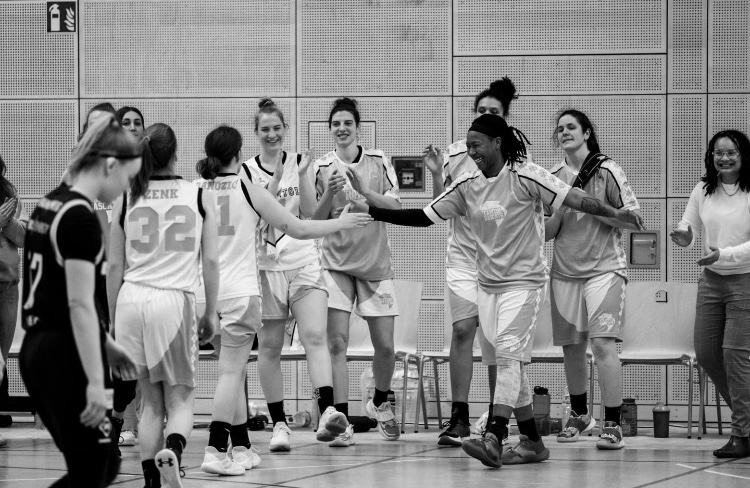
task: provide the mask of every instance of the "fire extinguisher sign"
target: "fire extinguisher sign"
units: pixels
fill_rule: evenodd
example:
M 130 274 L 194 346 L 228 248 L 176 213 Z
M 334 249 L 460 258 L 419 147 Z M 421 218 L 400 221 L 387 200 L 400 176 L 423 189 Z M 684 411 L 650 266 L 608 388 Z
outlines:
M 47 1 L 47 33 L 55 33 L 76 32 L 77 17 L 76 10 L 76 2 L 67 2 Z

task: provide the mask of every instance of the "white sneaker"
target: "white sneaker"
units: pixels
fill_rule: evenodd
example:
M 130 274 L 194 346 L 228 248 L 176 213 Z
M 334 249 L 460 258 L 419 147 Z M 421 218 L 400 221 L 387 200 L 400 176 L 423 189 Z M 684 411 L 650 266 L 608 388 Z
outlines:
M 201 465 L 201 469 L 203 472 L 220 475 L 229 476 L 237 476 L 245 474 L 245 469 L 234 461 L 225 453 L 220 452 L 214 447 L 208 445 L 205 449 L 204 459 Z
M 121 432 L 119 439 L 118 446 L 134 446 L 136 438 L 134 432 L 129 430 Z
M 6 438 L 4 436 L 0 435 L 0 447 L 5 446 L 9 443 L 8 442 Z
M 274 427 L 269 449 L 272 452 L 291 451 L 290 438 L 292 434 L 288 426 L 283 422 L 278 422 Z
M 356 443 L 353 437 L 353 427 L 351 424 L 346 427 L 345 431 L 337 436 L 333 441 L 329 442 L 329 447 L 347 447 Z
M 379 407 L 375 407 L 372 399 L 367 402 L 366 411 L 368 416 L 378 421 L 378 429 L 382 436 L 387 440 L 397 440 L 400 436 L 400 426 L 396 419 L 388 401 L 383 402 Z
M 335 407 L 329 406 L 320 417 L 318 429 L 316 435 L 316 440 L 323 442 L 330 442 L 335 440 L 339 435 L 344 433 L 349 425 L 349 423 L 346 417 L 343 413 L 336 411 Z
M 181 481 L 179 463 L 176 454 L 170 449 L 163 449 L 157 453 L 154 459 L 163 481 L 162 485 L 169 488 L 183 488 Z
M 260 464 L 261 460 L 260 456 L 258 454 L 258 449 L 253 446 L 249 449 L 242 446 L 232 447 L 231 454 L 233 461 L 247 471 Z

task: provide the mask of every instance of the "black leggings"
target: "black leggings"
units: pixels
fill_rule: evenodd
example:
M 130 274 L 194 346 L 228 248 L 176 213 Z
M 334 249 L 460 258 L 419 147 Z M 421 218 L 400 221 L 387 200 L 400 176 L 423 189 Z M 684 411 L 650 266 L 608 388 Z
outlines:
M 116 453 L 117 440 L 113 439 L 110 412 L 97 428 L 89 428 L 82 425 L 79 418 L 86 405 L 86 379 L 71 332 L 36 331 L 32 328 L 25 336 L 19 358 L 19 367 L 28 392 L 39 415 L 65 459 L 68 473 L 53 484 L 52 487 L 84 487 L 97 488 L 109 486 L 119 472 L 120 460 Z

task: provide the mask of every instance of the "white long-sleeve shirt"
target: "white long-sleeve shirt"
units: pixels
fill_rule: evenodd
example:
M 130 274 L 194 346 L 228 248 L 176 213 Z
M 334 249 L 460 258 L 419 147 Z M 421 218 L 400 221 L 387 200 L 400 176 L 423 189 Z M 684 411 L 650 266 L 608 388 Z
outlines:
M 704 253 L 709 253 L 711 246 L 718 248 L 720 253 L 719 261 L 706 267 L 719 274 L 725 275 L 750 273 L 750 193 L 740 190 L 738 186 L 719 184 L 712 195 L 705 195 L 704 182 L 699 182 L 693 190 L 678 228 L 685 231 L 690 224 L 694 234 L 700 229 L 702 233 Z

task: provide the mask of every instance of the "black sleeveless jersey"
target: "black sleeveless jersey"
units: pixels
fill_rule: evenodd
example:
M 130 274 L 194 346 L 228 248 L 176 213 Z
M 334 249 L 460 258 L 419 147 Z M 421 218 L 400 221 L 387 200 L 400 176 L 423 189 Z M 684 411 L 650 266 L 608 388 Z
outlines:
M 84 196 L 63 185 L 52 191 L 41 200 L 31 215 L 27 229 L 24 248 L 24 273 L 22 303 L 22 326 L 27 330 L 31 329 L 64 331 L 72 333 L 64 264 L 65 259 L 77 259 L 92 262 L 95 266 L 95 304 L 102 332 L 107 333 L 109 323 L 106 293 L 106 259 L 101 227 L 91 202 Z M 101 333 L 102 344 L 106 337 Z

